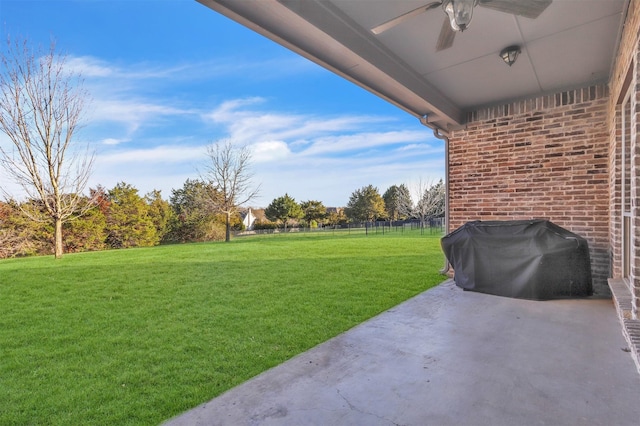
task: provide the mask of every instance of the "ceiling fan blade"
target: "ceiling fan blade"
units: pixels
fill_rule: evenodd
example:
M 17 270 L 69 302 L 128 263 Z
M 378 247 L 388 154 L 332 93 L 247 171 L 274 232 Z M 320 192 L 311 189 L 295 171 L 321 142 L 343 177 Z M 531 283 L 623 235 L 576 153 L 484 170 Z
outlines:
M 479 5 L 488 8 L 498 11 L 534 19 L 538 17 L 552 2 L 552 0 L 480 0 Z
M 445 16 L 443 23 L 436 46 L 436 51 L 444 50 L 450 48 L 453 44 L 456 33 L 451 27 L 449 19 Z
M 410 18 L 423 13 L 429 10 L 439 6 L 442 4 L 442 1 L 436 1 L 420 7 L 403 14 L 397 17 L 387 21 L 371 29 L 372 32 L 377 35 L 393 27 Z

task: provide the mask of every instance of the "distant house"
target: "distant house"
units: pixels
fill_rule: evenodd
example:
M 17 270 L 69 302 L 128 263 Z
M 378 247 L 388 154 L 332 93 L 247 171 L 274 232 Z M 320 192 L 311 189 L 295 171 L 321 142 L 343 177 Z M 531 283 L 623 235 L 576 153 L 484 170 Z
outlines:
M 241 218 L 246 230 L 253 230 L 255 223 L 262 221 L 266 221 L 266 217 L 263 209 L 255 209 L 250 207 L 245 210 L 240 212 Z
M 248 208 L 245 212 L 241 212 L 240 214 L 242 218 L 242 221 L 246 230 L 252 230 L 255 221 L 255 217 L 252 212 L 252 208 Z

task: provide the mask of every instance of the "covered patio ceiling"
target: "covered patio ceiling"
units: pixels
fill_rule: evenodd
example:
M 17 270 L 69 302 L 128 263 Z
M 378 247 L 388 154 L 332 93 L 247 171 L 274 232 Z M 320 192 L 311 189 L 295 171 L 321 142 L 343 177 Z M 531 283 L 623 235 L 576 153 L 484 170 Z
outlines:
M 441 7 L 431 0 L 197 0 L 203 4 L 359 85 L 405 110 L 442 134 L 464 125 L 466 112 L 481 107 L 607 81 L 611 72 L 629 0 L 547 0 L 481 0 L 474 10 L 471 23 L 466 31 L 456 33 L 453 45 L 445 49 L 436 49 L 445 16 Z M 541 14 L 535 19 L 495 10 L 512 8 L 511 3 L 543 3 Z M 433 8 L 417 14 L 378 34 L 371 31 L 381 24 L 412 10 L 433 3 Z M 521 54 L 511 68 L 499 56 L 499 51 L 510 45 L 520 45 Z

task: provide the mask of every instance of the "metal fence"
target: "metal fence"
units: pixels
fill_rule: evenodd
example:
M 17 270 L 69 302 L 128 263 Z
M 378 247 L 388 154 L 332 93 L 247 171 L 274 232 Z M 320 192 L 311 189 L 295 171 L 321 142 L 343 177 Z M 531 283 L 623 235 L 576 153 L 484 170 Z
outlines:
M 339 232 L 346 233 L 383 234 L 393 232 L 403 232 L 406 230 L 419 230 L 424 233 L 433 234 L 442 234 L 445 230 L 444 218 L 431 218 L 422 223 L 418 220 L 390 221 L 379 221 L 371 222 L 351 223 L 335 225 L 320 225 L 316 228 L 294 226 L 286 229 L 282 228 L 253 230 L 237 231 L 233 235 L 238 237 L 252 235 L 264 235 L 288 233 L 324 233 Z

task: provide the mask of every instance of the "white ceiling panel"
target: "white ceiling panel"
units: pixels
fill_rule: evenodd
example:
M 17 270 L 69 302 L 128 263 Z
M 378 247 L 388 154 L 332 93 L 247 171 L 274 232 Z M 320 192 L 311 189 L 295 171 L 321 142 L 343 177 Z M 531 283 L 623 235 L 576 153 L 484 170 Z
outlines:
M 430 74 L 429 79 L 450 96 L 455 103 L 462 105 L 466 108 L 486 104 L 491 104 L 510 97 L 513 92 L 518 91 L 534 92 L 538 91 L 538 84 L 525 52 L 512 67 L 507 66 L 498 55 L 485 56 L 470 62 L 451 67 L 445 70 Z M 472 74 L 468 72 L 469 67 L 476 69 L 476 73 Z
M 526 46 L 528 50 L 541 84 L 542 91 L 550 91 L 566 87 L 575 86 L 577 82 L 581 84 L 608 78 L 611 66 L 610 61 L 603 61 L 602 58 L 608 57 L 615 48 L 615 43 L 613 39 L 605 37 L 593 37 L 592 33 L 604 34 L 617 31 L 618 16 L 611 16 L 582 26 L 533 41 Z

